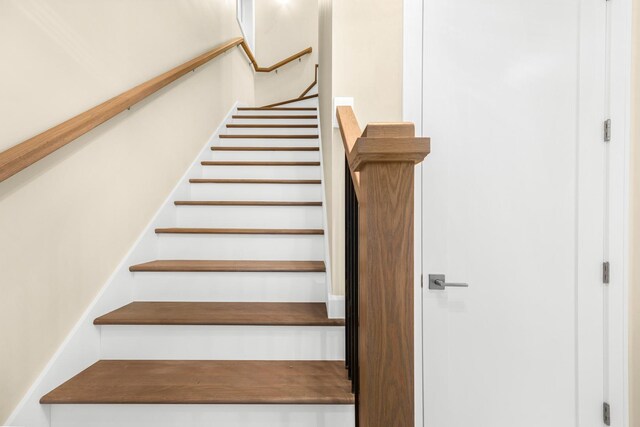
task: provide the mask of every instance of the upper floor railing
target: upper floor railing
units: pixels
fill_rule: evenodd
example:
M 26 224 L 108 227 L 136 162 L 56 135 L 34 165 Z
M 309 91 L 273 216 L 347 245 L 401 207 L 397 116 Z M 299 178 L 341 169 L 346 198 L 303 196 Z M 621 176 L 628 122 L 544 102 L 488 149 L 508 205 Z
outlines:
M 415 137 L 414 125 L 410 123 L 369 124 L 362 133 L 351 107 L 338 107 L 337 116 L 345 151 L 345 227 L 345 274 L 347 366 L 356 396 L 357 425 L 368 427 L 414 426 L 414 169 L 430 151 L 430 139 Z
M 0 183 L 40 160 L 102 124 L 190 72 L 214 59 L 237 46 L 241 46 L 249 58 L 255 70 L 259 72 L 267 72 L 272 71 L 286 64 L 311 52 L 313 48 L 308 48 L 270 67 L 263 68 L 258 66 L 254 56 L 245 42 L 243 38 L 234 38 L 191 60 L 169 71 L 135 87 L 36 136 L 12 147 L 5 151 L 0 153 Z

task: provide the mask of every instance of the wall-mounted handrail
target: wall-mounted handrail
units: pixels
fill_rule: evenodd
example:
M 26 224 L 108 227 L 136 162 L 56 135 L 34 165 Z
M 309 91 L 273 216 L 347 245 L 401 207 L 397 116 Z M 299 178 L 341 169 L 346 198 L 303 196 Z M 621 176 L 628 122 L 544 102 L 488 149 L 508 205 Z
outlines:
M 241 46 L 245 52 L 256 72 L 262 72 L 266 73 L 271 72 L 299 58 L 308 54 L 312 53 L 312 47 L 309 47 L 269 67 L 261 67 L 259 66 L 255 57 L 248 44 L 244 41 L 242 41 Z
M 238 46 L 242 46 L 252 62 L 256 66 L 255 59 L 246 45 L 243 38 L 234 38 L 191 60 L 169 71 L 131 89 L 56 126 L 36 136 L 14 146 L 0 153 L 0 183 L 85 134 L 190 72 L 228 51 Z M 271 67 L 257 71 L 267 71 L 275 69 L 304 55 L 311 52 L 311 47 Z
M 420 163 L 430 151 L 430 139 L 415 137 L 414 125 L 410 123 L 371 123 L 361 133 L 352 107 L 338 107 L 337 116 L 344 144 L 347 174 L 345 181 L 345 280 L 347 368 L 356 394 L 356 423 L 363 427 L 412 426 L 414 422 L 414 177 L 415 164 Z
M 300 98 L 306 97 L 304 96 L 310 91 L 318 82 L 318 72 L 319 64 L 315 64 L 315 76 L 314 80 L 303 92 L 299 97 Z

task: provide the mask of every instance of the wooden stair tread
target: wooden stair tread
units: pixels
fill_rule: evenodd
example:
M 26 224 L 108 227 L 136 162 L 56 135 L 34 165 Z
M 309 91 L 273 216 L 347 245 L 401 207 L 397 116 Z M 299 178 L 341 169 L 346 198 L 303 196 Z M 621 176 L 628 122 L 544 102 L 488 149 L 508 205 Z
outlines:
M 177 201 L 173 203 L 177 206 L 268 206 L 275 207 L 280 206 L 299 207 L 306 206 L 322 206 L 322 202 L 302 202 L 280 201 Z
M 270 128 L 268 129 L 275 128 L 310 128 L 308 129 L 318 128 L 318 124 L 301 124 L 303 125 L 297 124 L 227 124 L 226 127 L 229 128 Z
M 316 119 L 319 117 L 316 115 L 246 115 L 233 115 L 232 118 L 235 119 Z
M 284 134 L 280 135 L 274 134 L 224 134 L 219 136 L 219 138 L 224 139 L 318 139 L 320 135 L 314 134 L 304 134 L 296 135 Z
M 212 151 L 319 151 L 319 147 L 224 147 L 216 146 L 211 148 Z
M 320 166 L 320 162 L 291 161 L 203 161 L 200 163 L 204 166 Z
M 260 235 L 323 235 L 325 230 L 319 229 L 248 229 L 226 228 L 158 228 L 154 231 L 158 234 L 225 234 Z
M 321 184 L 321 180 L 310 180 L 266 179 L 190 179 L 189 183 L 198 184 Z
M 344 319 L 328 319 L 325 303 L 285 303 L 235 302 L 134 302 L 102 316 L 94 320 L 94 325 L 243 325 L 266 326 L 344 326 Z
M 342 361 L 156 361 L 104 360 L 98 362 L 44 396 L 40 402 L 44 404 L 354 404 L 354 398 L 351 392 L 351 385 Z
M 295 111 L 317 111 L 317 107 L 270 107 L 272 108 L 266 107 L 239 107 L 237 111 Z
M 223 261 L 221 260 L 158 260 L 132 266 L 128 269 L 132 272 L 326 272 L 324 261 L 272 261 L 234 260 Z

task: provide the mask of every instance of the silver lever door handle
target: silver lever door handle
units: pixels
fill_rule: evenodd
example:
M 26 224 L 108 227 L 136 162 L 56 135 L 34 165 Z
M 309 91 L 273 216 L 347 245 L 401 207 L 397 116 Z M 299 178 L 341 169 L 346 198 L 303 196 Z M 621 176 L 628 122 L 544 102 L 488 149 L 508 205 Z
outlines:
M 469 285 L 465 283 L 446 283 L 445 275 L 439 274 L 430 274 L 429 277 L 429 289 L 434 290 L 444 290 L 448 287 L 469 287 Z

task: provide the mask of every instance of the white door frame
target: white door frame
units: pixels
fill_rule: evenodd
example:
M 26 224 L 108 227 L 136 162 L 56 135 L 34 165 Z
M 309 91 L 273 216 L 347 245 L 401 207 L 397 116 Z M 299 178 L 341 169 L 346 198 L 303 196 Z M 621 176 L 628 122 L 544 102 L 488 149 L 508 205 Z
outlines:
M 612 426 L 628 427 L 628 335 L 629 241 L 629 207 L 631 124 L 631 94 L 632 0 L 608 0 L 609 56 L 610 72 L 608 85 L 610 110 L 609 116 L 613 124 L 613 134 L 608 150 L 610 175 L 609 182 L 609 204 L 608 221 L 609 237 L 607 245 L 608 257 L 612 269 L 611 280 L 606 290 L 608 317 L 608 353 L 605 357 L 608 381 L 603 394 L 611 406 Z M 423 0 L 404 0 L 403 97 L 403 120 L 415 123 L 417 135 L 423 135 L 422 117 L 423 105 L 422 95 L 423 81 Z M 422 164 L 416 167 L 415 194 L 415 385 L 416 426 L 424 426 L 423 406 L 422 337 L 422 298 L 421 277 L 423 273 L 422 264 Z

